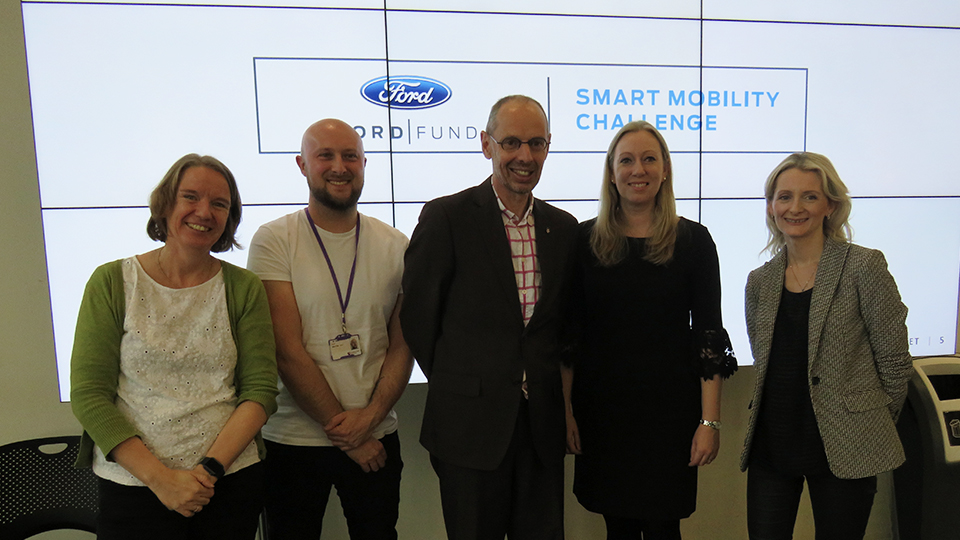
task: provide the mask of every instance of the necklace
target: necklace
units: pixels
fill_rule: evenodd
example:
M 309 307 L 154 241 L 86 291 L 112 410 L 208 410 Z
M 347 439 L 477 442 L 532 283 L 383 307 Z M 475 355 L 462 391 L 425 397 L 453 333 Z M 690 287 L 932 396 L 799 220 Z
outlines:
M 162 274 L 169 284 L 175 288 L 179 288 L 180 287 L 174 286 L 174 282 L 167 273 L 163 267 L 161 259 L 161 255 L 166 246 L 162 246 L 159 251 L 158 249 L 157 261 L 159 269 Z M 204 278 L 210 273 L 211 269 L 209 262 L 206 269 L 205 268 L 201 277 Z
M 164 246 L 159 249 L 157 258 L 158 266 L 161 272 L 168 282 L 170 282 L 171 281 L 169 276 L 165 271 L 162 265 L 161 258 L 162 250 L 166 247 Z
M 799 292 L 803 292 L 807 290 L 807 287 L 816 275 L 816 270 L 818 265 L 815 265 L 813 271 L 808 278 L 802 285 Z M 792 271 L 796 282 L 799 286 L 801 284 L 796 271 L 796 265 L 791 265 L 789 267 Z

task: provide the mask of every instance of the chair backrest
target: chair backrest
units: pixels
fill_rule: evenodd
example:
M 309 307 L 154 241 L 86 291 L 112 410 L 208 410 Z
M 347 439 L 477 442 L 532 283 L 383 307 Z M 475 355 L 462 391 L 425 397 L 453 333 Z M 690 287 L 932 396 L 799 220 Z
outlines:
M 79 449 L 80 436 L 67 436 L 28 440 L 0 446 L 0 539 L 19 540 L 47 531 L 59 529 L 74 529 L 95 532 L 98 504 L 97 480 L 91 469 L 76 469 L 73 465 Z

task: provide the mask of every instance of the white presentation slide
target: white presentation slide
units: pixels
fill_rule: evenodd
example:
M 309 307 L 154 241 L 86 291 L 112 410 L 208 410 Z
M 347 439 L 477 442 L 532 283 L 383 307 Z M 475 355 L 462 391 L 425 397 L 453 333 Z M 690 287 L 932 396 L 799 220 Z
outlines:
M 960 185 L 954 160 L 960 110 L 951 103 L 960 82 L 960 8 L 953 2 L 920 2 L 907 13 L 893 0 L 836 2 L 817 0 L 789 6 L 755 0 L 654 2 L 629 0 L 508 2 L 366 1 L 331 3 L 242 0 L 229 2 L 22 2 L 61 400 L 69 399 L 69 359 L 83 285 L 98 264 L 156 248 L 145 233 L 148 195 L 175 159 L 192 152 L 217 156 L 235 173 L 245 207 L 238 240 L 246 246 L 260 224 L 305 206 L 308 190 L 294 160 L 304 128 L 320 118 L 339 117 L 354 126 L 363 139 L 368 159 L 361 210 L 411 235 L 424 202 L 480 183 L 492 170 L 480 151 L 480 137 L 491 105 L 504 94 L 526 94 L 542 102 L 551 122 L 552 145 L 536 195 L 586 220 L 595 216 L 605 150 L 616 131 L 628 121 L 643 119 L 657 126 L 671 147 L 679 213 L 710 228 L 721 257 L 724 321 L 741 364 L 753 363 L 743 319 L 743 290 L 748 272 L 766 262 L 763 187 L 768 172 L 789 153 L 806 150 L 825 154 L 833 161 L 854 198 L 851 221 L 857 243 L 883 251 L 907 306 L 911 353 L 918 356 L 952 353 L 955 349 L 960 268 Z M 245 249 L 222 254 L 225 260 L 245 266 Z

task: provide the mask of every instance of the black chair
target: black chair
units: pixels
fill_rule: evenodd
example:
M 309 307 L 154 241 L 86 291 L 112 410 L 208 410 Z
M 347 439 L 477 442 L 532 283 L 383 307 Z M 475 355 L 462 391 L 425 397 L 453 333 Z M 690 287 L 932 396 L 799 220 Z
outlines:
M 73 466 L 79 448 L 80 436 L 67 436 L 35 439 L 8 444 L 0 447 L 0 538 L 7 540 L 21 540 L 43 532 L 60 529 L 73 529 L 95 532 L 98 509 L 97 479 L 90 468 L 78 469 Z

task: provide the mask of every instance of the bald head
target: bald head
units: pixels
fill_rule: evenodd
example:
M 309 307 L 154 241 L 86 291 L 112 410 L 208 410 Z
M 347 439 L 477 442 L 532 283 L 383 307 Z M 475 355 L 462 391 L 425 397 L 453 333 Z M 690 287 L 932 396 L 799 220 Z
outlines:
M 518 94 L 506 96 L 500 99 L 493 105 L 489 114 L 485 130 L 489 134 L 494 134 L 499 124 L 499 114 L 502 108 L 507 105 L 515 105 L 519 106 L 528 105 L 535 105 L 542 115 L 547 126 L 547 130 L 549 133 L 549 122 L 546 114 L 541 104 L 536 100 L 527 96 Z
M 360 156 L 363 157 L 363 146 L 362 141 L 356 131 L 351 126 L 339 119 L 328 118 L 317 121 L 308 127 L 303 134 L 301 142 L 301 157 L 312 152 L 321 145 L 327 143 L 331 138 L 342 139 L 351 138 L 355 143 L 355 147 L 359 152 Z

